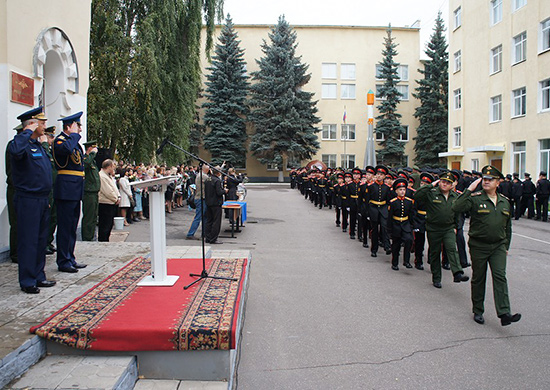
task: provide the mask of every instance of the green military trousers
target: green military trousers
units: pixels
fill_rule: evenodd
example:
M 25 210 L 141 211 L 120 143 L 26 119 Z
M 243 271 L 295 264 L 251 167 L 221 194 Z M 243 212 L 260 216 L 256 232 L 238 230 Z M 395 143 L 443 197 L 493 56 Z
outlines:
M 444 231 L 427 231 L 427 237 L 429 246 L 428 253 L 428 259 L 432 275 L 432 280 L 434 283 L 439 282 L 440 284 L 442 278 L 441 257 L 441 251 L 443 247 L 446 252 L 451 268 L 453 275 L 459 272 L 464 272 L 460 264 L 457 249 L 455 231 L 451 229 Z
M 83 203 L 82 232 L 82 241 L 91 241 L 94 239 L 96 224 L 97 226 L 98 208 L 98 192 L 84 192 Z
M 498 316 L 511 312 L 510 307 L 507 282 L 506 273 L 507 253 L 505 243 L 491 244 L 473 244 L 471 238 L 469 244 L 472 267 L 471 294 L 474 314 L 484 314 L 484 303 L 486 286 L 487 266 L 490 265 L 493 284 L 493 291 L 496 310 Z

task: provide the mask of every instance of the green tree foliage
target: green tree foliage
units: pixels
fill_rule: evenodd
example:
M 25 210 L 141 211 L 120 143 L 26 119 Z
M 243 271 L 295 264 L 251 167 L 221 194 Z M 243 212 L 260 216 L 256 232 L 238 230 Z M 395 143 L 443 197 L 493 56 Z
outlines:
M 116 149 L 122 158 L 148 162 L 152 157 L 154 151 L 163 138 L 169 137 L 171 141 L 185 148 L 189 146 L 188 138 L 195 116 L 195 102 L 200 86 L 200 48 L 203 12 L 206 18 L 207 32 L 207 47 L 211 46 L 214 21 L 223 4 L 223 0 L 92 0 L 92 16 L 90 60 L 90 86 L 88 96 L 88 120 L 90 136 L 99 139 L 101 145 Z M 162 158 L 171 164 L 184 160 L 184 155 L 172 148 L 166 148 Z
M 417 80 L 418 86 L 414 95 L 420 101 L 420 105 L 416 108 L 414 116 L 419 119 L 420 123 L 418 128 L 414 147 L 416 154 L 415 161 L 417 165 L 444 166 L 446 161 L 438 157 L 439 153 L 447 150 L 448 136 L 448 56 L 444 22 L 440 11 L 435 26 L 425 52 L 430 59 L 424 63 L 424 69 L 419 69 L 420 73 L 424 75 L 423 79 Z
M 251 73 L 255 82 L 251 87 L 251 96 L 250 103 L 252 110 L 249 118 L 254 125 L 256 133 L 251 137 L 250 149 L 262 164 L 271 163 L 277 164 L 281 171 L 289 158 L 293 160 L 303 160 L 310 159 L 320 147 L 316 133 L 321 130 L 314 126 L 321 121 L 316 115 L 317 111 L 316 102 L 312 100 L 314 94 L 303 91 L 303 87 L 307 84 L 311 76 L 307 71 L 308 65 L 302 63 L 301 58 L 296 56 L 297 41 L 297 34 L 290 26 L 282 15 L 269 33 L 270 45 L 264 40 L 262 45 L 263 57 L 256 61 L 259 66 L 259 71 Z
M 377 107 L 379 114 L 376 118 L 376 125 L 375 132 L 383 134 L 384 140 L 379 143 L 384 147 L 378 153 L 377 159 L 382 163 L 390 165 L 401 165 L 403 161 L 404 149 L 404 144 L 398 140 L 404 130 L 400 122 L 401 115 L 396 110 L 401 98 L 401 94 L 397 89 L 397 85 L 399 78 L 397 70 L 399 63 L 395 62 L 394 57 L 399 53 L 395 50 L 397 46 L 392 35 L 391 25 L 387 30 L 387 37 L 384 38 L 383 60 L 379 62 L 380 68 L 379 78 L 384 80 L 384 83 L 378 91 L 378 98 L 383 99 L 381 104 Z
M 246 127 L 246 118 L 248 114 L 246 103 L 249 85 L 246 73 L 246 64 L 243 58 L 244 50 L 240 48 L 240 42 L 230 17 L 228 16 L 215 47 L 215 54 L 212 59 L 212 65 L 207 69 L 211 72 L 207 75 L 205 98 L 206 102 L 202 105 L 205 110 L 204 123 L 211 130 L 205 137 L 204 147 L 211 152 L 213 162 L 219 164 L 225 161 L 232 166 L 245 167 L 246 157 L 246 148 L 245 143 L 247 138 Z

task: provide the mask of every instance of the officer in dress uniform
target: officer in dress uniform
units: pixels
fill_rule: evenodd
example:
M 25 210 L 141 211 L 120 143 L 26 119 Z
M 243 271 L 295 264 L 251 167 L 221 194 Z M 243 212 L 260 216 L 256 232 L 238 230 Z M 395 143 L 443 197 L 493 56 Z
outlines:
M 8 211 L 8 218 L 10 227 L 9 232 L 9 241 L 10 245 L 9 254 L 12 263 L 17 263 L 17 218 L 14 201 L 16 190 L 11 177 L 11 157 L 9 153 L 9 147 L 13 140 L 11 140 L 6 144 L 5 159 L 5 165 L 7 189 L 6 196 Z M 24 129 L 21 123 L 18 126 L 14 128 L 18 134 Z
M 484 302 L 487 271 L 487 265 L 491 268 L 494 298 L 497 314 L 501 321 L 501 326 L 506 326 L 521 319 L 521 314 L 511 314 L 506 275 L 506 259 L 512 236 L 511 225 L 511 211 L 509 202 L 505 197 L 497 192 L 499 181 L 504 175 L 495 167 L 488 165 L 482 169 L 482 179 L 478 179 L 472 183 L 456 201 L 452 207 L 455 212 L 470 212 L 469 246 L 472 263 L 472 279 L 471 286 L 474 321 L 483 325 Z M 482 184 L 482 191 L 473 192 L 479 184 Z
M 413 219 L 414 246 L 415 258 L 415 268 L 419 270 L 424 270 L 423 261 L 423 254 L 425 245 L 426 233 L 426 220 L 425 222 L 426 212 L 425 207 L 419 203 L 415 203 L 416 212 Z M 433 176 L 427 172 L 420 173 L 421 186 L 430 186 L 434 180 Z
M 96 164 L 95 159 L 97 152 L 97 141 L 91 140 L 83 144 L 86 151 L 86 155 L 84 159 L 84 170 L 85 174 L 84 187 L 84 194 L 82 207 L 83 211 L 82 226 L 82 241 L 92 241 L 94 238 L 98 214 L 98 194 L 101 186 L 99 174 L 99 170 Z
M 62 132 L 56 137 L 53 147 L 53 156 L 58 174 L 54 188 L 54 194 L 58 215 L 57 250 L 57 264 L 60 272 L 77 273 L 79 268 L 86 268 L 86 264 L 77 264 L 74 253 L 76 243 L 76 233 L 80 212 L 80 203 L 83 197 L 84 185 L 84 154 L 79 143 L 81 130 L 80 119 L 83 113 L 78 113 L 59 119 L 63 124 Z
M 54 200 L 53 195 L 53 185 L 49 195 L 50 217 L 50 223 L 47 241 L 46 255 L 50 255 L 56 252 L 56 249 L 53 243 L 54 241 L 54 236 L 57 225 L 57 214 Z M 47 139 L 42 142 L 42 146 L 50 162 L 52 169 L 52 182 L 54 186 L 57 175 L 57 171 L 55 168 L 55 163 L 53 159 L 52 151 L 52 147 L 55 136 L 56 126 L 51 126 L 45 129 L 44 133 Z
M 321 171 L 319 174 L 319 178 L 317 181 L 318 195 L 318 199 L 317 201 L 319 209 L 322 209 L 323 207 L 328 205 L 327 202 L 328 193 L 329 181 L 327 180 L 325 172 Z
M 16 135 L 8 148 L 11 165 L 11 178 L 16 191 L 14 201 L 17 218 L 18 240 L 17 248 L 19 268 L 19 283 L 21 288 L 25 293 L 36 294 L 40 292 L 40 287 L 53 287 L 57 282 L 47 280 L 44 270 L 45 264 L 45 255 L 50 213 L 49 209 L 48 196 L 52 187 L 52 181 L 51 164 L 38 139 L 44 134 L 46 118 L 42 111 L 42 107 L 37 107 L 20 115 L 18 119 L 22 122 L 23 128 L 22 132 Z
M 388 175 L 388 168 L 382 165 L 377 165 L 376 168 L 375 181 L 368 186 L 369 212 L 371 231 L 371 256 L 376 258 L 380 240 L 382 241 L 387 254 L 391 254 L 391 250 L 386 228 L 387 228 L 388 207 L 387 205 L 390 199 L 391 188 L 384 184 L 385 177 Z
M 404 260 L 403 265 L 407 268 L 412 268 L 410 261 L 410 253 L 413 239 L 411 221 L 414 214 L 414 200 L 406 196 L 406 192 L 408 184 L 406 178 L 397 178 L 393 184 L 393 190 L 397 196 L 389 201 L 389 214 L 387 220 L 387 231 L 392 235 L 392 269 L 398 271 L 399 256 L 401 245 L 404 244 Z

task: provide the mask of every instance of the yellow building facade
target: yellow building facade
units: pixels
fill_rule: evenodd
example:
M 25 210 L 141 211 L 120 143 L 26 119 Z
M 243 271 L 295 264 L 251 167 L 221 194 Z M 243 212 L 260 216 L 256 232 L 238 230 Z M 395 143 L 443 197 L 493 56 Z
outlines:
M 2 155 L 0 162 L 0 257 L 7 253 L 9 224 L 7 214 L 6 191 L 5 152 L 7 143 L 17 133 L 12 129 L 20 123 L 16 117 L 36 105 L 43 105 L 48 119 L 47 126 L 56 125 L 59 133 L 60 126 L 57 120 L 61 116 L 80 111 L 86 111 L 89 76 L 89 41 L 91 10 L 91 0 L 5 0 L 0 2 L 0 148 Z M 86 113 L 81 119 L 85 130 Z
M 302 56 L 302 62 L 308 63 L 311 79 L 304 89 L 314 93 L 314 100 L 317 100 L 318 116 L 322 120 L 317 126 L 323 130 L 317 134 L 322 147 L 312 159 L 325 162 L 329 167 L 346 166 L 351 167 L 358 166 L 364 168 L 367 139 L 367 91 L 375 91 L 384 82 L 377 78 L 377 65 L 382 59 L 382 52 L 387 27 L 321 26 L 293 26 L 297 34 L 297 55 Z M 422 67 L 420 60 L 420 34 L 418 28 L 392 27 L 392 35 L 398 45 L 395 61 L 401 64 L 399 68 L 401 79 L 398 87 L 404 97 L 398 107 L 398 112 L 402 115 L 401 122 L 408 130 L 402 136 L 409 165 L 413 163 L 414 153 L 414 138 L 418 122 L 413 115 L 418 102 L 412 95 L 417 85 L 415 80 L 421 77 L 417 70 Z M 272 26 L 264 25 L 235 25 L 243 49 L 248 72 L 257 71 L 258 67 L 255 60 L 262 57 L 261 45 L 263 40 L 269 41 L 268 34 Z M 258 181 L 275 181 L 278 176 L 277 168 L 261 164 L 249 153 L 247 157 L 246 170 L 248 176 Z M 203 55 L 203 73 L 207 72 L 208 63 Z M 308 161 L 296 162 L 290 162 L 298 166 L 307 164 Z M 376 107 L 381 101 L 377 99 L 375 103 L 375 116 L 378 114 Z M 201 150 L 201 154 L 208 158 L 208 153 Z M 288 168 L 283 174 L 288 177 Z M 346 111 L 346 122 L 342 121 Z M 254 130 L 250 128 L 248 134 L 252 134 Z
M 550 0 L 450 0 L 449 73 L 449 135 L 448 150 L 440 153 L 440 157 L 447 157 L 448 167 L 479 170 L 486 164 L 492 164 L 502 169 L 503 173 L 518 172 L 523 179 L 525 171 L 537 176 L 540 170 L 548 171 L 550 167 Z

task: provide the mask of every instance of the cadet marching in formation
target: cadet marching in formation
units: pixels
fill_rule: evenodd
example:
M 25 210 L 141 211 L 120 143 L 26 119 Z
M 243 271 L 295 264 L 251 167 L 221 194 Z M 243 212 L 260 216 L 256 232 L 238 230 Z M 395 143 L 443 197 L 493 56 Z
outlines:
M 469 244 L 472 272 L 471 290 L 473 318 L 476 323 L 483 324 L 484 303 L 487 272 L 487 265 L 491 268 L 496 311 L 503 327 L 520 320 L 521 314 L 511 314 L 506 275 L 506 258 L 511 238 L 511 219 L 513 215 L 509 200 L 497 190 L 504 177 L 498 169 L 490 165 L 485 167 L 473 177 L 467 171 L 436 169 L 403 168 L 396 173 L 383 165 L 368 166 L 363 170 L 355 168 L 345 173 L 341 168 L 322 170 L 301 168 L 290 171 L 291 188 L 297 188 L 315 207 L 335 209 L 335 224 L 353 240 L 357 238 L 364 248 L 370 248 L 370 256 L 377 257 L 380 246 L 391 259 L 391 269 L 399 272 L 400 254 L 403 248 L 402 263 L 406 269 L 414 268 L 410 257 L 414 253 L 414 267 L 419 270 L 425 269 L 423 259 L 426 237 L 428 242 L 428 252 L 427 261 L 430 267 L 433 287 L 442 289 L 442 268 L 452 270 L 453 282 L 458 283 L 470 281 L 463 268 L 470 267 L 466 255 L 466 245 L 462 230 L 466 216 L 470 215 Z

